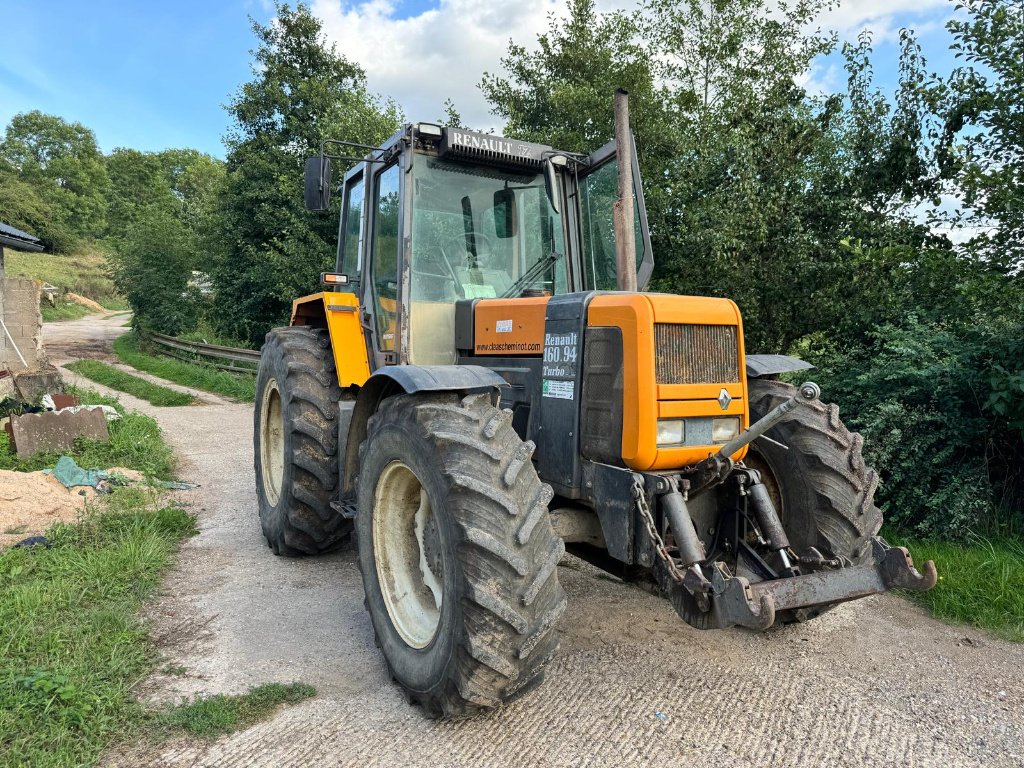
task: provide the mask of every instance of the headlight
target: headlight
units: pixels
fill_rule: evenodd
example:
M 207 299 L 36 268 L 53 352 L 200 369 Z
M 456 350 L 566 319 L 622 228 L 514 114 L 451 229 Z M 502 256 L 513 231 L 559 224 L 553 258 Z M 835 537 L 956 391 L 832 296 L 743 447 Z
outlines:
M 716 444 L 726 443 L 738 436 L 740 429 L 740 420 L 738 417 L 712 418 L 712 442 Z
M 680 445 L 684 442 L 685 428 L 683 419 L 664 419 L 657 422 L 657 433 L 656 442 L 658 446 Z

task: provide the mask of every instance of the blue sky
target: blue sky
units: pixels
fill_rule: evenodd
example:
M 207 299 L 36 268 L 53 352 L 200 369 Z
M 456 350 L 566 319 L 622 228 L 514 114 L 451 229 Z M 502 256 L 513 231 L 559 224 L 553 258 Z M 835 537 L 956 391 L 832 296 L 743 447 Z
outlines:
M 229 123 L 224 107 L 237 87 L 251 76 L 249 51 L 254 43 L 247 16 L 266 23 L 274 10 L 266 0 L 171 0 L 163 3 L 93 0 L 0 0 L 0 127 L 17 113 L 37 109 L 81 122 L 95 131 L 103 152 L 123 145 L 147 151 L 188 146 L 223 157 L 221 138 Z M 490 0 L 376 0 L 358 4 L 336 0 L 312 0 L 313 11 L 324 21 L 326 33 L 367 70 L 370 85 L 376 92 L 393 97 L 411 119 L 437 119 L 449 94 L 471 126 L 499 128 L 475 86 L 484 72 L 500 72 L 499 60 L 510 37 L 528 46 L 547 24 L 547 15 L 564 7 L 558 0 L 522 0 L 499 5 Z M 847 0 L 825 18 L 846 39 L 853 39 L 864 26 L 876 31 L 876 72 L 882 84 L 894 83 L 897 29 L 905 25 L 918 29 L 930 64 L 942 70 L 949 66 L 948 35 L 942 26 L 954 6 L 944 0 Z M 842 88 L 845 79 L 839 62 L 824 60 L 812 75 L 812 85 L 827 89 Z M 599 9 L 623 7 L 621 3 L 598 0 Z

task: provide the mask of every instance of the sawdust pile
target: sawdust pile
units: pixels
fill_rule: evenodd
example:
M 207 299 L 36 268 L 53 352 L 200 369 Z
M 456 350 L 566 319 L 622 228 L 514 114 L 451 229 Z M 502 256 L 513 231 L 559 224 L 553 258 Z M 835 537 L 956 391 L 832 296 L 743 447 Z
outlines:
M 87 502 L 96 496 L 95 490 L 87 487 L 66 488 L 57 480 L 40 472 L 30 473 L 0 470 L 0 548 L 8 547 L 30 536 L 43 534 L 47 528 L 57 522 L 73 522 L 79 519 L 85 509 Z
M 66 301 L 78 304 L 84 306 L 97 312 L 105 312 L 106 310 L 100 304 L 95 301 L 72 292 L 67 292 L 64 297 Z

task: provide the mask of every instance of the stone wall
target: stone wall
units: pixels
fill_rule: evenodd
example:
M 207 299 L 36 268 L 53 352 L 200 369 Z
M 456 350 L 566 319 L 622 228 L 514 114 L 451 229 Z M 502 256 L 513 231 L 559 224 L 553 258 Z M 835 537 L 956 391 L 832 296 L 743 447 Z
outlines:
M 39 306 L 40 292 L 33 280 L 26 278 L 0 277 L 0 315 L 29 369 L 39 368 L 45 363 L 41 343 L 41 318 Z M 26 369 L 6 334 L 0 328 L 0 368 L 9 367 L 15 374 Z

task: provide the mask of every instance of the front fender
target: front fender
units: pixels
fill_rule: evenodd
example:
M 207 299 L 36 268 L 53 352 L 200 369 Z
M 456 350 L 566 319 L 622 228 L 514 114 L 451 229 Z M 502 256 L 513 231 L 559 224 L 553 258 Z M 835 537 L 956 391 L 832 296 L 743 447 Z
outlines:
M 507 383 L 500 375 L 487 367 L 467 365 L 430 366 L 396 365 L 379 369 L 365 381 L 358 393 L 344 443 L 344 462 L 339 462 L 340 482 L 343 496 L 352 493 L 358 471 L 358 449 L 366 437 L 368 421 L 384 400 L 395 395 L 428 392 L 452 392 L 473 393 L 490 392 L 492 401 L 497 404 L 501 387 Z

